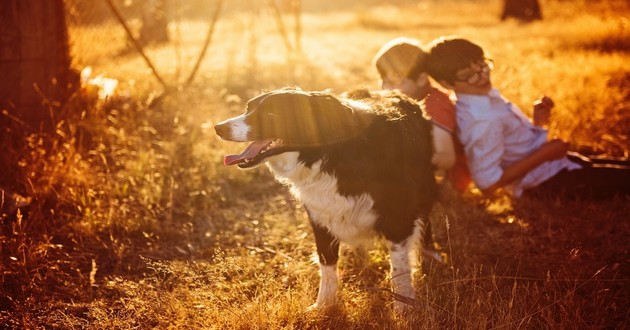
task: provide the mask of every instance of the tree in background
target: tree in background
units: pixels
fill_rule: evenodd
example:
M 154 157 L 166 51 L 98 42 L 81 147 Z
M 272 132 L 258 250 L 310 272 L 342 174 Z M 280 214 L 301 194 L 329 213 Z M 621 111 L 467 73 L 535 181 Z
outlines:
M 524 21 L 530 21 L 543 19 L 542 18 L 541 8 L 538 0 L 504 0 L 503 3 L 504 4 L 501 16 L 502 21 L 507 19 L 511 17 Z
M 59 108 L 77 86 L 79 76 L 70 69 L 71 62 L 69 50 L 68 37 L 63 0 L 2 0 L 0 4 L 0 64 L 2 75 L 0 82 L 0 110 L 2 114 L 0 122 L 4 131 L 9 125 L 8 121 L 17 121 L 30 126 L 31 131 L 36 131 L 52 125 L 55 118 L 55 108 Z
M 54 133 L 56 124 L 60 119 L 60 111 L 67 100 L 78 86 L 78 75 L 70 69 L 71 60 L 69 50 L 68 37 L 63 0 L 1 0 L 0 5 L 0 72 L 3 76 L 0 80 L 0 153 L 0 195 L 4 196 L 3 208 L 8 207 L 14 194 L 9 192 L 23 190 L 21 186 L 19 161 L 23 156 L 21 151 L 24 144 L 31 144 L 40 142 L 27 141 L 29 136 L 35 133 Z M 48 139 L 36 139 L 42 142 L 44 147 Z

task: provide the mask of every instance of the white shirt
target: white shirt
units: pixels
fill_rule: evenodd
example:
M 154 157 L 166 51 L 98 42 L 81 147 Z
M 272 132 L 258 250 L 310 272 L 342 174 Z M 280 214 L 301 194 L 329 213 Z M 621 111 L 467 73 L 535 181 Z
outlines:
M 533 125 L 520 109 L 505 99 L 495 88 L 486 95 L 457 94 L 456 113 L 459 138 L 464 147 L 473 181 L 481 189 L 488 188 L 499 180 L 503 173 L 503 169 L 526 157 L 541 147 L 547 140 L 547 130 Z M 519 197 L 525 189 L 534 187 L 554 176 L 563 169 L 572 170 L 581 167 L 564 157 L 560 159 L 546 162 L 533 169 L 522 177 L 504 188 L 512 192 L 515 197 Z

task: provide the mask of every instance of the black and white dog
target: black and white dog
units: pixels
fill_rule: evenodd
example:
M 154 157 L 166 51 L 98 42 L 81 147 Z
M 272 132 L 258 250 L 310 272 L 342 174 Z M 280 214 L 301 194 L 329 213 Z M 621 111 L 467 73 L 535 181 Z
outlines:
M 340 241 L 355 245 L 378 234 L 390 242 L 391 264 L 391 276 L 394 292 L 405 297 L 414 298 L 411 273 L 413 252 L 421 241 L 428 217 L 437 196 L 437 190 L 431 162 L 432 154 L 431 123 L 424 116 L 420 105 L 398 92 L 369 92 L 363 89 L 339 98 L 324 92 L 308 92 L 292 89 L 283 89 L 262 94 L 250 100 L 244 114 L 224 121 L 215 126 L 217 134 L 227 141 L 252 142 L 240 155 L 225 156 L 225 164 L 247 169 L 265 162 L 278 181 L 289 187 L 291 192 L 306 208 L 315 236 L 321 274 L 319 291 L 314 307 L 326 307 L 335 304 L 338 285 L 337 264 Z M 404 307 L 401 302 L 397 302 L 396 308 Z

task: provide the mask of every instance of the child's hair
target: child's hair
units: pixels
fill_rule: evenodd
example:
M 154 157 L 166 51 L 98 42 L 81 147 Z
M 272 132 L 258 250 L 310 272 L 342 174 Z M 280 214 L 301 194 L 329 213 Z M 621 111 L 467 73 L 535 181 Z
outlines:
M 442 37 L 435 40 L 430 46 L 427 58 L 427 72 L 437 81 L 445 81 L 452 85 L 455 80 L 455 76 L 458 71 L 469 67 L 471 63 L 484 60 L 484 52 L 481 47 L 463 38 Z
M 399 37 L 391 40 L 381 47 L 373 59 L 373 63 L 376 67 L 381 77 L 385 77 L 390 72 L 396 73 L 400 76 L 414 80 L 418 78 L 419 74 L 426 71 L 426 61 L 427 53 L 421 47 L 419 42 L 414 39 L 403 37 Z

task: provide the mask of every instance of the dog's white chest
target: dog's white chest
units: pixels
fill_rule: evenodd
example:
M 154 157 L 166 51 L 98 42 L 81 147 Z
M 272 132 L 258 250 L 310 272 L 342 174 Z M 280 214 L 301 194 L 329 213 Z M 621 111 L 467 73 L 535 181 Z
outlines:
M 373 210 L 374 201 L 370 195 L 366 193 L 358 196 L 343 196 L 339 194 L 336 177 L 320 171 L 321 160 L 309 168 L 297 162 L 297 153 L 286 153 L 274 158 L 267 163 L 269 167 L 275 175 L 278 181 L 289 186 L 291 193 L 306 206 L 313 221 L 329 229 L 331 233 L 345 243 L 353 245 L 362 244 L 373 237 L 375 233 L 374 227 L 377 217 Z

